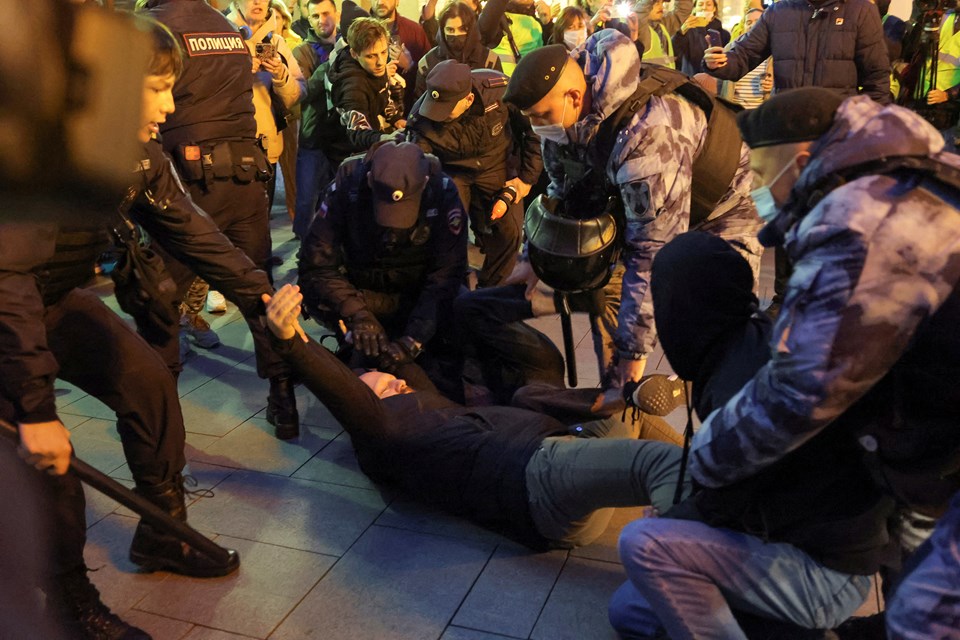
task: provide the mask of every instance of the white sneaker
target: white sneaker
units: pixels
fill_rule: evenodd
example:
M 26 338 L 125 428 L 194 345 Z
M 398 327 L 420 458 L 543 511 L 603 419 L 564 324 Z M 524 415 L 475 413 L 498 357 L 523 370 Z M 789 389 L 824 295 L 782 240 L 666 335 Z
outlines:
M 206 311 L 210 313 L 224 313 L 227 309 L 227 304 L 224 296 L 219 291 L 209 290 L 206 301 Z

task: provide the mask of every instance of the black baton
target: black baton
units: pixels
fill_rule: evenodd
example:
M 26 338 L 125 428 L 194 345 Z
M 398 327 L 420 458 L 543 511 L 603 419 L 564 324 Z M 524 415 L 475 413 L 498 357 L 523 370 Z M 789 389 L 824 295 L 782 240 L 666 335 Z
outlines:
M 69 472 L 73 472 L 83 482 L 141 516 L 147 523 L 172 535 L 219 563 L 227 563 L 230 559 L 227 551 L 185 523 L 174 518 L 155 505 L 75 456 L 71 455 Z M 0 432 L 13 443 L 19 444 L 20 439 L 17 427 L 0 419 Z

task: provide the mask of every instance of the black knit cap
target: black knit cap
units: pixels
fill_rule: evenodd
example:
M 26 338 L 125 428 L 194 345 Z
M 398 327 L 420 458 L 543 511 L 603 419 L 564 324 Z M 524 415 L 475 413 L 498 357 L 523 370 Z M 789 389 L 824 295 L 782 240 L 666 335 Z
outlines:
M 363 17 L 371 17 L 368 12 L 351 0 L 345 0 L 342 4 L 340 13 L 339 32 L 343 38 L 345 38 L 350 26 L 355 19 Z
M 830 129 L 833 124 L 836 111 L 845 98 L 836 91 L 819 87 L 807 87 L 784 91 L 777 94 L 753 110 L 745 110 L 738 114 L 737 121 L 744 141 L 751 148 L 755 148 L 816 140 Z
M 522 57 L 512 75 L 503 98 L 504 101 L 512 103 L 522 110 L 528 109 L 541 100 L 557 83 L 566 63 L 570 58 L 569 53 L 564 44 L 558 44 L 541 47 Z

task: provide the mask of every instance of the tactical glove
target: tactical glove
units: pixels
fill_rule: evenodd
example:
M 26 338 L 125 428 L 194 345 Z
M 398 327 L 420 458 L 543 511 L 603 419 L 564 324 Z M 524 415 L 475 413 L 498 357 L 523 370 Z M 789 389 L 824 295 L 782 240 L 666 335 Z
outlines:
M 367 357 L 376 358 L 386 349 L 389 343 L 385 330 L 373 314 L 366 311 L 361 311 L 351 317 L 349 329 L 351 330 L 354 347 Z
M 385 370 L 389 370 L 401 365 L 413 363 L 417 357 L 421 352 L 421 348 L 411 336 L 405 336 L 395 341 L 389 343 L 386 348 L 381 352 L 379 363 L 381 369 Z

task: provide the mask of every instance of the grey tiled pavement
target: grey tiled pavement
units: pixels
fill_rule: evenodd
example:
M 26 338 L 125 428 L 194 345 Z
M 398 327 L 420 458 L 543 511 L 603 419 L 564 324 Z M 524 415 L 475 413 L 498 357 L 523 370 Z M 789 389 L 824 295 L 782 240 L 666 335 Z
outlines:
M 616 638 L 605 617 L 608 598 L 625 577 L 616 554 L 617 534 L 622 526 L 639 515 L 639 509 L 619 509 L 603 537 L 592 545 L 569 552 L 535 554 L 497 534 L 419 504 L 373 484 L 358 469 L 348 438 L 319 402 L 297 390 L 304 431 L 298 441 L 278 442 L 264 416 L 267 386 L 254 372 L 251 338 L 232 304 L 224 316 L 208 316 L 224 342 L 218 349 L 197 352 L 187 363 L 179 385 L 186 422 L 188 471 L 215 495 L 196 499 L 188 510 L 191 524 L 220 543 L 239 550 L 243 562 L 238 574 L 200 581 L 165 573 L 141 574 L 125 557 L 136 522 L 132 513 L 88 489 L 88 564 L 107 604 L 123 617 L 149 631 L 158 640 L 225 640 L 241 638 L 352 640 L 488 640 L 515 638 L 590 640 Z M 132 485 L 109 409 L 76 389 L 58 381 L 58 406 L 79 455 L 128 486 Z M 278 284 L 294 280 L 296 243 L 279 205 L 272 221 L 275 254 L 284 260 L 276 272 Z M 585 317 L 575 317 L 581 387 L 598 384 Z M 537 322 L 546 333 L 559 339 L 559 321 L 550 317 Z M 659 352 L 650 359 L 648 371 L 670 371 Z M 682 410 L 668 418 L 680 430 Z M 109 288 L 103 279 L 98 288 L 108 297 Z M 322 331 L 314 324 L 307 331 L 318 336 Z

